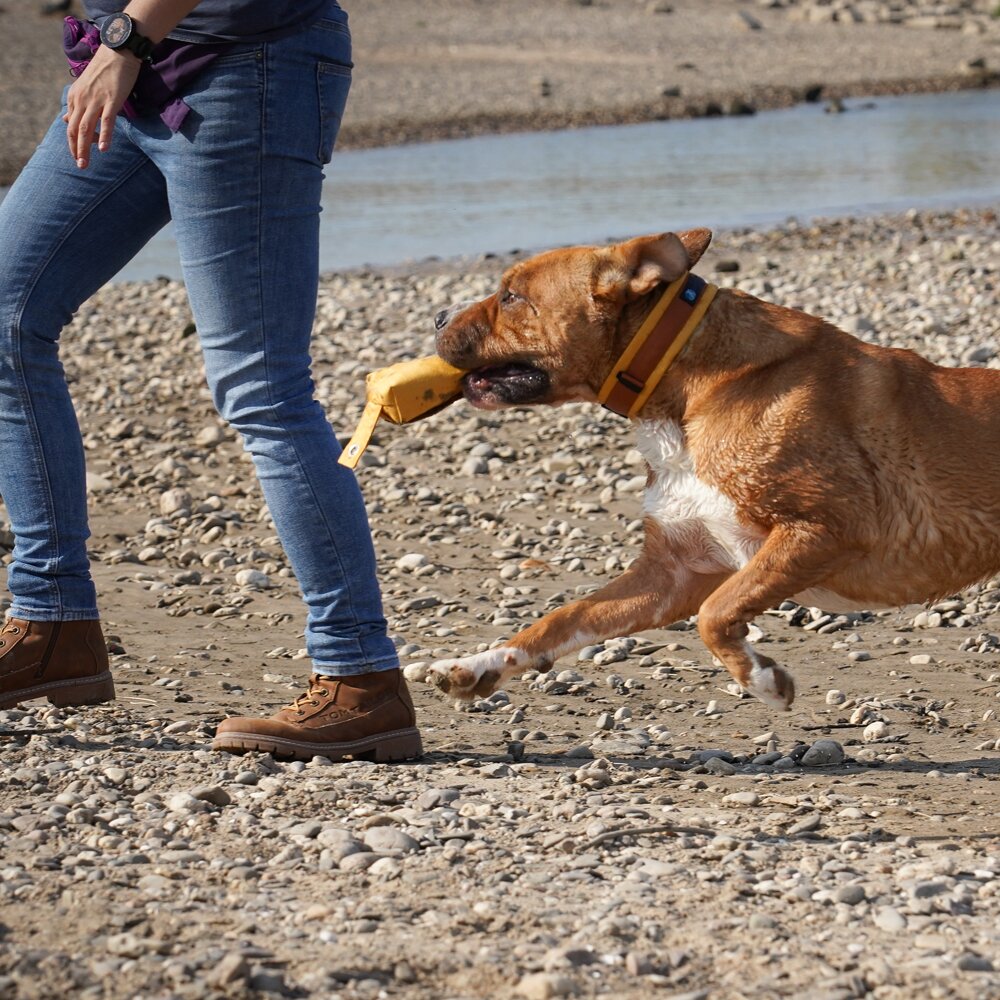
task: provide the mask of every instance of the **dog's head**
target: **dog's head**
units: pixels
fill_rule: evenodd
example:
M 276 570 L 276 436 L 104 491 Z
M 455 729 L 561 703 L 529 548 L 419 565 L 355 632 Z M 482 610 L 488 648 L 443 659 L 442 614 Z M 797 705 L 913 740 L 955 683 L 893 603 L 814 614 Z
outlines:
M 514 265 L 503 275 L 497 292 L 480 302 L 455 306 L 436 315 L 437 353 L 448 362 L 469 372 L 463 379 L 464 396 L 481 410 L 540 403 L 555 405 L 570 401 L 592 401 L 618 356 L 656 300 L 654 293 L 692 267 L 710 244 L 711 232 L 703 228 L 677 234 L 669 233 L 643 237 L 605 247 L 579 247 L 550 251 Z

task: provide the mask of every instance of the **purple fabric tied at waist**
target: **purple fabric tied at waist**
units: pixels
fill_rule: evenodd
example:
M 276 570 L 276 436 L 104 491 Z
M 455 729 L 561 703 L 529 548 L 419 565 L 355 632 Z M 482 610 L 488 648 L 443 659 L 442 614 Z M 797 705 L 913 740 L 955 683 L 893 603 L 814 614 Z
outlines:
M 208 65 L 232 47 L 231 43 L 201 44 L 165 39 L 154 48 L 151 61 L 141 66 L 133 91 L 122 107 L 122 113 L 131 120 L 148 113 L 158 113 L 162 121 L 174 132 L 178 131 L 190 110 L 180 95 Z M 64 19 L 63 46 L 72 77 L 80 77 L 100 45 L 100 29 L 92 22 L 85 22 L 71 16 Z

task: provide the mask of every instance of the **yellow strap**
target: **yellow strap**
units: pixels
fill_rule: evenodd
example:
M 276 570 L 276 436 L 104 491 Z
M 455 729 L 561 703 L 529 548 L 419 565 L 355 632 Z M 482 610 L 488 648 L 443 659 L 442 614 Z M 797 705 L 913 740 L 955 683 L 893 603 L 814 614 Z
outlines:
M 668 286 L 663 295 L 650 312 L 609 374 L 598 395 L 598 402 L 605 403 L 618 381 L 617 377 L 620 372 L 625 371 L 641 347 L 645 342 L 670 304 L 683 288 L 689 273 L 685 271 L 682 275 Z
M 718 291 L 718 287 L 712 284 L 707 284 L 702 292 L 701 296 L 691 315 L 668 350 L 649 377 L 644 387 L 629 410 L 627 415 L 630 419 L 642 408 L 651 393 L 659 383 L 671 365 L 689 341 Z
M 354 434 L 338 460 L 339 463 L 352 469 L 356 467 L 361 457 L 369 443 L 377 423 L 382 413 L 382 405 L 375 402 L 367 402 Z

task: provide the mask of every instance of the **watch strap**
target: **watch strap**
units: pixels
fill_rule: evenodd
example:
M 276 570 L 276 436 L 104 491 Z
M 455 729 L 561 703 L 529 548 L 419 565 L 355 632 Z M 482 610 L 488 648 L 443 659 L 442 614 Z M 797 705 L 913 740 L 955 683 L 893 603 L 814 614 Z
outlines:
M 150 61 L 155 42 L 133 30 L 124 44 L 123 47 L 134 53 L 139 58 L 144 61 Z

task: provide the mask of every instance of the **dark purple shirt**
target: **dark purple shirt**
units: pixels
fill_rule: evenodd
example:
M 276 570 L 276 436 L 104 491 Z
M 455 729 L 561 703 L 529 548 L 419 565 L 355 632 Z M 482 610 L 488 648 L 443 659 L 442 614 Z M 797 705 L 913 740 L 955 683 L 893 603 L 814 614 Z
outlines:
M 133 91 L 121 110 L 129 119 L 156 112 L 174 133 L 180 128 L 190 109 L 180 96 L 199 74 L 220 55 L 232 47 L 231 43 L 215 44 L 196 44 L 167 38 L 154 48 L 151 61 L 142 65 Z M 63 45 L 70 67 L 70 72 L 75 78 L 83 72 L 100 44 L 100 32 L 94 23 L 81 21 L 74 17 L 66 17 L 64 21 Z

